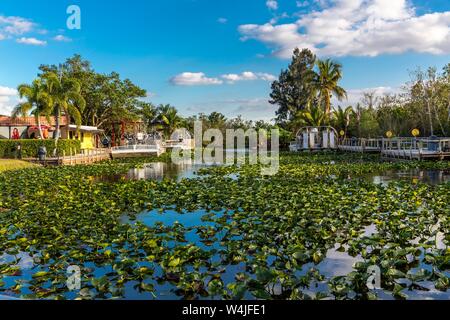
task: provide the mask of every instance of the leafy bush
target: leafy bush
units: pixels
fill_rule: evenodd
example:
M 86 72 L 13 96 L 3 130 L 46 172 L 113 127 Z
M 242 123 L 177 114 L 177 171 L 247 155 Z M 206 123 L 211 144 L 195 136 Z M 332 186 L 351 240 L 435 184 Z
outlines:
M 0 158 L 15 158 L 18 156 L 17 147 L 19 143 L 21 146 L 21 154 L 22 158 L 33 158 L 38 156 L 38 150 L 40 146 L 45 146 L 47 150 L 47 155 L 52 155 L 54 151 L 55 147 L 55 140 L 28 140 L 0 140 Z M 62 139 L 58 141 L 58 150 L 57 154 L 61 156 L 64 154 L 68 154 L 72 151 L 73 154 L 75 152 L 78 153 L 81 151 L 81 146 L 80 141 L 76 140 L 64 140 Z

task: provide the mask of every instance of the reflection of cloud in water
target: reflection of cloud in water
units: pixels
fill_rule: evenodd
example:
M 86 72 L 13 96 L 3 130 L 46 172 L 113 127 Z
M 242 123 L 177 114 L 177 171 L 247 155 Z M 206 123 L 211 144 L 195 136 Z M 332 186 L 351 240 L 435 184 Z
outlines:
M 14 256 L 15 255 L 4 254 L 0 256 L 0 264 L 9 263 L 13 262 L 16 260 L 20 261 L 15 265 L 13 266 L 17 266 L 19 267 L 23 270 L 28 270 L 33 268 L 34 264 L 33 258 L 26 252 L 19 252 L 18 254 Z
M 328 250 L 326 257 L 318 266 L 318 268 L 324 276 L 329 277 L 340 276 L 344 276 L 348 274 L 353 271 L 353 264 L 364 260 L 359 256 L 355 257 L 351 257 L 347 252 L 340 252 L 336 250 L 341 246 L 336 245 L 334 249 Z

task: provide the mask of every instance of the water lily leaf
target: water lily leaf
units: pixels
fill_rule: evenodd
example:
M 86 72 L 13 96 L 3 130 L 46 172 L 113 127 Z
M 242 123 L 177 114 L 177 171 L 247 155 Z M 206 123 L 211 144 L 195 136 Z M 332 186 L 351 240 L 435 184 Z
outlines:
M 392 268 L 390 268 L 386 273 L 386 275 L 394 278 L 404 278 L 405 276 L 406 275 L 402 272 L 396 269 Z
M 171 259 L 168 264 L 169 267 L 177 267 L 179 264 L 180 266 L 181 260 L 180 258 L 171 258 Z

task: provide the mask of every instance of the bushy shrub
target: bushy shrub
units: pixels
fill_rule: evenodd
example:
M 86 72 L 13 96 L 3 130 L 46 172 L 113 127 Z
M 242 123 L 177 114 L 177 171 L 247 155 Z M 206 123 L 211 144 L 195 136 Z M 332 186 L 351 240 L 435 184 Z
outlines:
M 38 150 L 40 146 L 45 146 L 47 150 L 47 156 L 52 156 L 55 148 L 55 140 L 39 140 L 24 139 L 20 140 L 0 140 L 0 158 L 14 158 L 18 157 L 17 147 L 20 143 L 21 147 L 21 158 L 34 158 L 38 156 Z M 81 153 L 81 146 L 80 141 L 76 140 L 68 140 L 60 139 L 58 142 L 57 155 L 61 156 L 65 154 L 69 155 L 71 151 L 73 153 Z

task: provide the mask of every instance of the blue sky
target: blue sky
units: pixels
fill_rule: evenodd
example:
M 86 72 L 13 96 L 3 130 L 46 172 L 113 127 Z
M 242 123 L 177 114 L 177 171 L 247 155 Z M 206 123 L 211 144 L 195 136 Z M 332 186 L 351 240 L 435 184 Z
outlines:
M 373 90 L 379 93 L 398 91 L 400 86 L 409 79 L 409 71 L 418 67 L 435 66 L 439 68 L 450 62 L 450 5 L 449 1 L 401 0 L 208 0 L 130 0 L 126 1 L 86 0 L 40 0 L 2 0 L 0 4 L 0 113 L 7 113 L 17 101 L 14 89 L 20 83 L 33 81 L 40 64 L 60 63 L 77 52 L 90 61 L 98 72 L 116 71 L 146 89 L 151 94 L 147 99 L 155 103 L 170 103 L 176 106 L 184 116 L 204 112 L 220 111 L 229 116 L 240 114 L 249 119 L 272 119 L 276 108 L 267 103 L 271 82 L 289 62 L 293 47 L 309 47 L 322 57 L 331 57 L 344 64 L 344 77 L 341 84 L 349 91 L 349 101 L 341 104 L 355 103 L 363 90 Z M 69 30 L 66 25 L 68 6 L 75 4 L 81 8 L 81 30 Z

